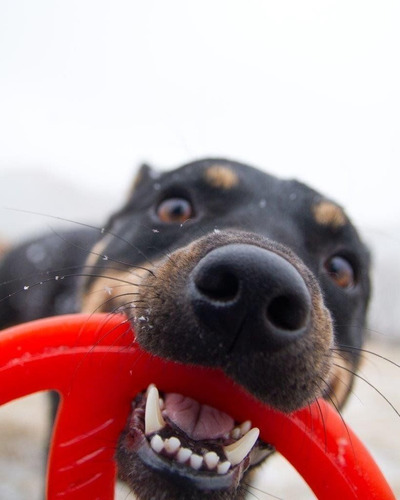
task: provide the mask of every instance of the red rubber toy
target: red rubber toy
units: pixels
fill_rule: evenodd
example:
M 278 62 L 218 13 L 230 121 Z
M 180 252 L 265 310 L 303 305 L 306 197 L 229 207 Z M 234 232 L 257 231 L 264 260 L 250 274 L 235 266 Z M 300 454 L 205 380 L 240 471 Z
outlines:
M 364 446 L 328 403 L 322 400 L 289 416 L 271 409 L 259 403 L 218 370 L 187 366 L 162 360 L 141 350 L 135 341 L 134 334 L 125 316 L 100 314 L 96 315 L 72 315 L 46 319 L 7 329 L 0 333 L 0 404 L 42 390 L 57 390 L 61 396 L 61 404 L 58 414 L 49 459 L 47 483 L 47 499 L 52 500 L 113 500 L 116 470 L 113 457 L 117 440 L 127 421 L 132 399 L 152 382 L 161 390 L 181 393 L 225 411 L 239 421 L 249 420 L 260 429 L 263 440 L 272 444 L 300 473 L 319 499 L 326 500 L 334 499 L 395 500 L 394 495 L 379 469 Z

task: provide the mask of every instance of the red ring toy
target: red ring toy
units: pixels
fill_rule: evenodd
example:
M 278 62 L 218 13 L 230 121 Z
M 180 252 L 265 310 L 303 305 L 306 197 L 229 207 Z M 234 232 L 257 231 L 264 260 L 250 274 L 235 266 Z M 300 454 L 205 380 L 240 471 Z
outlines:
M 42 390 L 57 390 L 61 396 L 61 404 L 57 417 L 49 459 L 47 481 L 47 498 L 67 500 L 113 500 L 116 475 L 114 452 L 118 438 L 126 423 L 132 399 L 151 383 L 155 383 L 161 390 L 179 392 L 227 412 L 239 421 L 249 419 L 260 429 L 263 440 L 272 444 L 301 474 L 319 499 L 356 499 L 395 500 L 394 494 L 367 450 L 332 407 L 323 400 L 288 416 L 262 405 L 218 370 L 193 367 L 166 361 L 142 351 L 135 341 L 133 332 L 126 318 L 120 315 L 72 315 L 36 321 L 4 330 L 0 336 L 0 404 Z

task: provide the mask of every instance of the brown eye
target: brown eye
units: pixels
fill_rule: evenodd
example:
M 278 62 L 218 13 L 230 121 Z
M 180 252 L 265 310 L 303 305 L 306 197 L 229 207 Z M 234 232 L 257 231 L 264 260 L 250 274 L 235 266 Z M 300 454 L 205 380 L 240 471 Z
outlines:
M 183 223 L 189 219 L 193 216 L 193 208 L 190 202 L 183 198 L 170 198 L 165 200 L 160 203 L 157 209 L 157 214 L 159 218 L 162 222 L 169 223 Z
M 353 267 L 347 259 L 343 257 L 339 256 L 334 256 L 327 261 L 325 265 L 325 269 L 330 277 L 336 285 L 344 289 L 349 289 L 355 285 L 355 275 Z

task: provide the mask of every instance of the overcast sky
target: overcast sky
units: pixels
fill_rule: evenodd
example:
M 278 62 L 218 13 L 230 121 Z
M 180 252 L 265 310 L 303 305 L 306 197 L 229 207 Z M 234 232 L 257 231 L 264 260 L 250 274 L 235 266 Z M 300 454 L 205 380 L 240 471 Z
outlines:
M 244 161 L 282 176 L 299 178 L 339 200 L 356 220 L 367 226 L 388 225 L 399 221 L 400 111 L 400 5 L 399 1 L 305 0 L 301 1 L 237 0 L 140 0 L 67 0 L 0 0 L 0 176 L 8 169 L 44 169 L 84 186 L 116 195 L 127 189 L 136 166 L 144 159 L 161 168 L 172 167 L 190 159 L 212 155 L 225 156 Z M 16 206 L 21 202 L 15 192 Z

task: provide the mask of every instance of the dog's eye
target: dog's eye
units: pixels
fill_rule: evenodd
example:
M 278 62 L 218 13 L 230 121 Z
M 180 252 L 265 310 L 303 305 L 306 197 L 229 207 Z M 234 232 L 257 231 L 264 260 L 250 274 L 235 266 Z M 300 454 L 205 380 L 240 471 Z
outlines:
M 355 285 L 355 273 L 353 267 L 349 261 L 345 258 L 337 255 L 330 258 L 325 264 L 325 268 L 328 274 L 335 284 L 340 287 L 344 289 L 349 289 Z
M 169 223 L 183 223 L 189 219 L 193 216 L 193 208 L 190 202 L 183 198 L 170 198 L 166 199 L 159 204 L 157 210 L 157 215 L 162 222 Z

